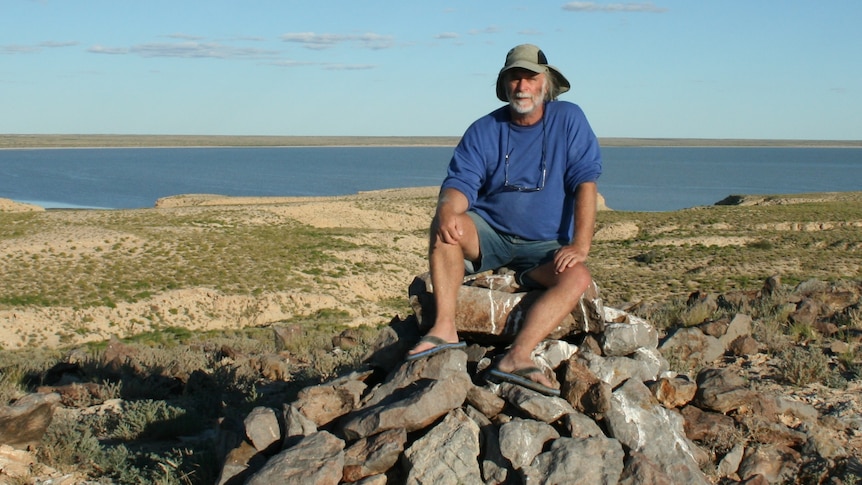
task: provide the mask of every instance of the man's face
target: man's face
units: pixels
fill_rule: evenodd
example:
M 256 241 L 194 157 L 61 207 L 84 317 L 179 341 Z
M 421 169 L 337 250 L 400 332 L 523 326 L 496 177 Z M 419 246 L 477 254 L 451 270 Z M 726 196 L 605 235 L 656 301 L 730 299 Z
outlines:
M 524 115 L 532 112 L 543 103 L 546 92 L 545 73 L 535 73 L 525 69 L 515 68 L 506 73 L 505 81 L 507 95 L 511 106 L 517 113 Z

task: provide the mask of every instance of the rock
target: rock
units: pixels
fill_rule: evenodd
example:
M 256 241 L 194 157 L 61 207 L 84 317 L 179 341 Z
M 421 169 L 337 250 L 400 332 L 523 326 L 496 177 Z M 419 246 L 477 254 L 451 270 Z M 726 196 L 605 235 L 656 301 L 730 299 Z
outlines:
M 803 450 L 811 454 L 827 459 L 840 459 L 848 456 L 848 452 L 840 443 L 837 434 L 833 431 L 814 423 L 803 423 L 800 427 L 804 430 L 807 437 L 807 441 L 804 446 Z
M 486 388 L 477 386 L 471 386 L 467 393 L 466 399 L 469 404 L 475 408 L 485 416 L 489 418 L 493 418 L 498 415 L 502 411 L 506 404 L 505 400 L 501 398 Z
M 362 395 L 366 388 L 365 383 L 354 379 L 344 379 L 340 381 L 306 388 L 299 392 L 297 400 L 293 405 L 300 412 L 312 421 L 318 426 L 324 426 L 351 411 L 359 404 Z
M 410 432 L 424 428 L 444 415 L 463 404 L 471 384 L 469 376 L 465 373 L 453 373 L 439 380 L 425 380 L 417 381 L 409 387 L 401 389 L 391 394 L 384 400 L 371 406 L 360 409 L 346 416 L 342 426 L 345 436 L 351 441 L 391 429 L 403 428 Z
M 500 426 L 499 433 L 499 448 L 502 455 L 509 460 L 516 470 L 530 464 L 537 455 L 542 452 L 546 442 L 560 438 L 559 433 L 550 425 L 539 421 L 516 418 L 511 421 Z
M 565 400 L 561 398 L 545 396 L 537 392 L 519 386 L 503 382 L 500 386 L 500 393 L 511 405 L 533 418 L 546 423 L 552 423 L 567 414 L 575 412 L 574 408 Z
M 821 304 L 818 300 L 811 298 L 806 298 L 797 304 L 796 310 L 788 317 L 792 322 L 803 325 L 814 326 L 821 314 L 822 310 Z
M 660 352 L 656 348 L 640 347 L 630 357 L 636 362 L 640 364 L 640 370 L 635 375 L 641 378 L 642 381 L 654 380 L 663 374 L 669 371 L 670 366 L 668 362 Z
M 396 463 L 403 450 L 407 437 L 404 429 L 395 429 L 385 431 L 374 436 L 358 440 L 345 450 L 345 459 L 343 475 L 343 480 L 347 482 L 356 482 L 364 478 L 376 475 L 383 475 Z
M 344 441 L 325 431 L 319 431 L 302 439 L 298 444 L 293 447 L 283 451 L 269 459 L 264 466 L 247 480 L 245 485 L 268 485 L 276 483 L 312 483 L 320 485 L 337 485 L 342 477 L 345 459 L 344 450 Z
M 505 483 L 509 477 L 510 464 L 509 460 L 504 457 L 500 449 L 499 432 L 498 426 L 493 424 L 488 417 L 480 413 L 474 407 L 466 406 L 465 413 L 479 426 L 480 432 L 480 468 L 486 483 L 491 483 L 500 484 Z
M 371 367 L 389 371 L 398 367 L 403 361 L 406 354 L 419 339 L 421 335 L 421 324 L 416 316 L 413 315 L 404 320 L 393 318 L 389 325 L 382 328 L 364 361 Z
M 597 415 L 605 413 L 609 409 L 612 389 L 609 384 L 601 380 L 591 372 L 581 357 L 576 355 L 569 359 L 564 366 L 564 377 L 561 384 L 561 396 L 576 410 L 589 415 Z
M 684 362 L 688 362 L 697 367 L 714 362 L 724 354 L 725 348 L 717 338 L 705 334 L 697 328 L 689 327 L 691 328 L 680 328 L 673 331 L 670 334 L 659 347 L 660 351 L 665 355 L 675 355 Z
M 218 485 L 231 485 L 237 483 L 243 483 L 267 463 L 267 457 L 256 449 L 253 445 L 246 441 L 242 441 L 239 445 L 231 450 L 226 456 L 220 473 L 216 483 Z
M 717 468 L 718 475 L 721 477 L 730 477 L 736 474 L 744 454 L 745 447 L 741 444 L 736 444 L 720 461 Z
M 634 378 L 641 381 L 654 380 L 657 376 L 656 372 L 657 368 L 653 366 L 628 357 L 603 357 L 595 354 L 587 353 L 580 354 L 586 362 L 590 371 L 602 381 L 608 384 L 613 388 L 618 386 L 628 379 Z
M 14 448 L 6 444 L 0 444 L 0 482 L 5 478 L 2 477 L 19 478 L 25 478 L 30 476 L 30 469 L 37 461 L 33 455 L 28 451 Z
M 549 369 L 556 369 L 578 351 L 578 347 L 565 341 L 561 340 L 548 339 L 540 343 L 532 353 L 532 359 L 541 367 Z
M 362 407 L 373 406 L 386 399 L 396 391 L 414 385 L 417 381 L 428 380 L 442 380 L 453 374 L 462 374 L 467 377 L 467 355 L 463 350 L 455 349 L 435 354 L 427 358 L 419 359 L 409 362 L 402 362 L 382 384 L 374 389 L 363 399 Z
M 280 448 L 282 437 L 280 422 L 275 412 L 272 408 L 257 406 L 249 413 L 244 420 L 244 424 L 247 438 L 256 450 L 263 452 L 269 449 L 274 445 Z
M 42 394 L 36 393 L 26 395 L 9 405 L 0 407 L 0 443 L 22 450 L 37 445 L 42 438 L 52 421 L 55 408 L 61 399 L 59 394 L 53 393 Z
M 568 432 L 568 436 L 575 438 L 605 437 L 605 434 L 595 421 L 582 413 L 577 412 L 568 414 L 562 418 L 562 424 Z
M 619 481 L 619 485 L 674 485 L 674 481 L 655 463 L 649 459 L 642 453 L 635 451 L 629 453 L 624 462 L 624 467 Z
M 456 321 L 459 333 L 479 340 L 498 341 L 511 340 L 520 330 L 527 311 L 532 304 L 541 294 L 542 290 L 514 293 L 465 284 L 458 289 Z M 549 338 L 558 339 L 569 334 L 586 331 L 602 332 L 604 323 L 602 304 L 597 285 L 593 282 L 581 298 L 577 308 L 555 329 L 550 333 Z M 426 325 L 433 320 L 435 312 L 430 272 L 416 277 L 408 290 L 411 304 L 421 324 Z M 471 277 L 467 277 L 464 282 L 469 283 Z
M 421 334 L 419 319 L 395 320 L 382 333 L 365 364 L 374 370 L 374 385 L 369 389 L 364 382 L 369 370 L 305 389 L 294 403 L 284 404 L 283 452 L 268 459 L 248 443 L 266 440 L 250 438 L 235 448 L 222 473 L 236 472 L 235 484 L 249 477 L 263 481 L 262 459 L 268 468 L 288 468 L 285 453 L 304 448 L 303 457 L 318 456 L 337 458 L 339 446 L 307 445 L 310 439 L 330 432 L 347 440 L 347 450 L 341 442 L 343 466 L 338 474 L 311 478 L 324 483 L 471 483 L 594 483 L 645 484 L 770 483 L 828 479 L 830 471 L 848 468 L 850 450 L 835 443 L 862 428 L 862 419 L 837 407 L 821 418 L 814 406 L 787 396 L 752 390 L 738 369 L 721 367 L 725 351 L 737 355 L 755 354 L 757 345 L 750 336 L 751 319 L 743 313 L 673 332 L 660 347 L 700 363 L 715 360 L 715 367 L 707 366 L 692 380 L 672 372 L 659 349 L 656 329 L 623 311 L 602 306 L 604 331 L 548 339 L 536 348 L 532 357 L 551 379 L 560 379 L 562 398 L 550 397 L 507 383 L 483 383 L 480 378 L 495 356 L 505 351 L 497 334 L 480 335 L 491 327 L 462 334 L 469 346 L 405 363 L 402 356 Z M 477 277 L 468 287 L 492 296 L 525 297 L 507 274 Z M 694 294 L 692 304 L 742 308 L 761 296 L 738 291 L 736 296 Z M 269 472 L 269 479 L 288 481 L 287 474 Z M 331 411 L 333 417 L 310 420 L 305 413 L 321 416 Z M 741 365 L 757 365 L 757 357 L 742 360 Z M 335 398 L 344 388 L 350 389 L 349 398 Z M 788 298 L 816 298 L 815 292 Z M 834 295 L 835 307 L 840 308 L 842 295 Z M 311 473 L 323 473 L 320 468 L 308 465 Z M 715 470 L 708 478 L 701 470 Z
M 318 431 L 317 424 L 304 415 L 292 405 L 285 404 L 283 413 L 284 427 L 284 441 L 282 445 L 283 449 L 293 446 L 304 437 L 312 434 Z
M 684 420 L 684 430 L 687 437 L 692 440 L 700 441 L 715 442 L 726 441 L 735 435 L 735 421 L 730 417 L 720 413 L 704 411 L 694 406 L 686 406 L 680 410 Z
M 403 453 L 408 469 L 407 483 L 459 484 L 464 483 L 483 483 L 478 465 L 479 447 L 479 427 L 462 410 L 456 409 L 446 415 L 443 421 L 432 429 L 424 436 L 418 439 Z
M 743 314 L 736 314 L 727 327 L 723 335 L 719 337 L 719 342 L 725 350 L 729 349 L 733 342 L 740 338 L 746 337 L 750 337 L 751 331 L 752 320 L 750 316 Z
M 765 445 L 747 448 L 737 473 L 741 479 L 747 480 L 757 475 L 762 475 L 769 484 L 792 482 L 799 468 L 800 456 L 798 452 L 788 447 L 777 445 Z
M 83 404 L 95 402 L 102 402 L 105 398 L 102 387 L 98 383 L 89 382 L 85 383 L 74 383 L 57 386 L 41 386 L 36 389 L 36 392 L 41 394 L 54 393 L 60 395 L 60 404 L 66 407 L 77 407 Z
M 610 409 L 605 416 L 610 437 L 615 438 L 628 448 L 642 453 L 681 483 L 690 484 L 708 484 L 706 478 L 700 470 L 694 446 L 684 434 L 682 415 L 658 405 L 645 385 L 639 381 L 631 379 L 614 391 Z
M 643 320 L 631 316 L 626 323 L 610 323 L 606 324 L 602 337 L 602 347 L 603 355 L 608 356 L 626 356 L 631 354 L 640 347 L 657 348 L 658 344 L 658 334 L 654 327 Z
M 697 385 L 683 376 L 679 376 L 671 378 L 661 378 L 656 381 L 650 381 L 647 385 L 653 396 L 664 406 L 669 409 L 682 407 L 690 402 L 694 397 L 697 390 Z
M 696 380 L 698 388 L 695 398 L 695 404 L 703 408 L 716 411 L 723 414 L 748 404 L 759 399 L 758 394 L 750 390 L 743 378 L 732 370 L 716 368 L 706 368 L 699 373 Z
M 549 451 L 537 455 L 530 467 L 524 467 L 525 482 L 548 484 L 552 483 L 578 485 L 617 484 L 622 473 L 624 454 L 622 447 L 618 441 L 604 437 L 578 439 L 563 437 L 553 441 Z
M 742 336 L 732 341 L 727 350 L 733 355 L 739 357 L 752 355 L 758 353 L 760 345 L 752 336 Z

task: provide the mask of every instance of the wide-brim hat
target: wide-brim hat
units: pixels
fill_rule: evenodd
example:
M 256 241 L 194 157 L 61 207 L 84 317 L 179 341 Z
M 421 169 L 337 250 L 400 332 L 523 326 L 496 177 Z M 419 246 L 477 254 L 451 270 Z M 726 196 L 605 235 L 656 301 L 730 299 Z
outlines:
M 555 88 L 550 97 L 553 99 L 570 89 L 570 83 L 557 68 L 549 64 L 545 55 L 539 47 L 531 44 L 523 44 L 515 47 L 510 50 L 507 55 L 504 67 L 499 72 L 496 85 L 496 92 L 498 99 L 504 102 L 508 102 L 506 91 L 503 81 L 503 76 L 506 71 L 516 68 L 522 68 L 537 73 L 544 73 L 553 76 Z

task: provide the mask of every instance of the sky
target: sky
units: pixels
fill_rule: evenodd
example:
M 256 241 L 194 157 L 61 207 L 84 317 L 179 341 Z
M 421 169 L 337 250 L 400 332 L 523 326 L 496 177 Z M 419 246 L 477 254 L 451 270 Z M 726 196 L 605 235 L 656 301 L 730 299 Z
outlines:
M 472 121 L 500 106 L 493 88 L 508 49 L 523 43 L 537 44 L 573 87 L 559 99 L 581 105 L 598 137 L 862 140 L 862 2 L 855 0 L 656 0 L 652 2 L 464 0 L 328 0 L 306 1 L 274 0 L 0 0 L 0 134 L 131 134 L 327 136 L 460 136 Z

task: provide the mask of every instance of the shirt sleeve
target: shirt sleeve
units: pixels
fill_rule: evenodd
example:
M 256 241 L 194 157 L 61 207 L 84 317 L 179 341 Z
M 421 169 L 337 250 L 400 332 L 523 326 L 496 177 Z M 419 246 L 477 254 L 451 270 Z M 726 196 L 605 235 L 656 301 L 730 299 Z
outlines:
M 484 184 L 487 177 L 487 171 L 484 161 L 485 155 L 483 151 L 479 133 L 481 131 L 479 126 L 480 120 L 471 125 L 465 133 L 456 147 L 448 167 L 446 177 L 441 185 L 441 190 L 452 188 L 458 190 L 466 196 L 471 208 L 475 203 L 481 188 Z
M 602 161 L 599 143 L 583 111 L 576 105 L 571 105 L 573 110 L 569 123 L 570 134 L 568 150 L 569 164 L 566 176 L 566 185 L 568 190 L 574 192 L 579 184 L 590 182 L 596 182 L 602 173 Z

